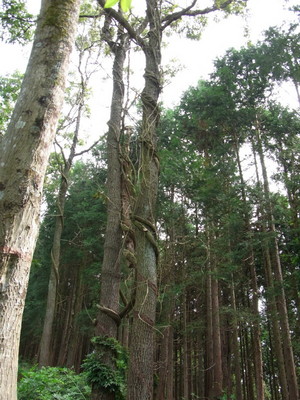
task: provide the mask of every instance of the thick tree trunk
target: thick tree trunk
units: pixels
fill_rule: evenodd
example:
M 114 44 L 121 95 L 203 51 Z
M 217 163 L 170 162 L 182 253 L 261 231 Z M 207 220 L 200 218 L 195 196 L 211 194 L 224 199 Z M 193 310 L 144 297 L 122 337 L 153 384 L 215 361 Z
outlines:
M 133 320 L 130 345 L 130 357 L 128 377 L 128 400 L 153 400 L 153 363 L 155 338 L 154 331 L 157 291 L 157 275 L 156 271 L 158 254 L 155 235 L 155 211 L 157 194 L 159 166 L 156 151 L 156 130 L 159 116 L 158 99 L 160 92 L 160 66 L 161 56 L 160 52 L 161 46 L 161 28 L 158 2 L 154 0 L 147 0 L 147 14 L 149 25 L 148 42 L 144 44 L 143 49 L 146 61 L 145 76 L 145 85 L 141 97 L 143 112 L 142 130 L 140 136 L 140 155 L 138 172 L 137 195 L 134 216 L 137 264 L 136 269 L 136 299 L 133 314 Z
M 17 369 L 20 328 L 26 293 L 30 266 L 39 228 L 39 213 L 45 172 L 62 104 L 69 57 L 74 42 L 80 4 L 80 0 L 43 0 L 31 55 L 18 100 L 8 130 L 1 143 L 0 162 L 0 213 L 2 220 L 0 226 L 0 388 L 0 400 L 16 400 Z

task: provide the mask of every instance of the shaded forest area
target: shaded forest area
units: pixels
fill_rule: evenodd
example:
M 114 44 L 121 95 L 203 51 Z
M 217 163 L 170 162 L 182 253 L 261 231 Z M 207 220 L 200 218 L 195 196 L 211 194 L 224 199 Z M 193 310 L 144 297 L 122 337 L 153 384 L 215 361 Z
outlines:
M 188 400 L 204 399 L 269 400 L 299 400 L 300 358 L 300 198 L 300 112 L 281 105 L 279 92 L 287 84 L 293 86 L 300 105 L 299 84 L 299 24 L 269 28 L 262 41 L 240 49 L 228 49 L 224 56 L 216 60 L 210 77 L 187 89 L 177 107 L 168 110 L 158 103 L 160 89 L 159 58 L 161 37 L 151 37 L 151 32 L 161 32 L 177 20 L 168 7 L 159 18 L 155 1 L 149 1 L 146 21 L 151 25 L 146 35 L 142 36 L 145 21 L 131 19 L 129 29 L 121 18 L 123 12 L 101 12 L 98 20 L 99 9 L 86 2 L 81 10 L 83 28 L 76 40 L 77 72 L 70 75 L 63 114 L 60 118 L 44 184 L 41 226 L 32 262 L 22 325 L 19 356 L 23 366 L 20 373 L 29 386 L 19 383 L 19 399 L 49 399 L 55 397 L 32 397 L 48 389 L 32 385 L 34 376 L 45 382 L 56 382 L 52 394 L 61 383 L 55 374 L 63 371 L 65 381 L 76 382 L 76 393 L 68 387 L 69 399 Z M 89 116 L 90 81 L 100 52 L 108 53 L 113 61 L 113 94 L 107 135 L 86 146 L 80 136 L 84 119 Z M 139 45 L 146 58 L 145 88 L 140 96 L 130 100 L 126 59 L 132 39 Z M 20 86 L 21 76 L 17 73 L 0 79 L 0 97 L 5 112 L 0 119 L 1 131 L 6 129 Z M 38 366 L 31 369 L 25 363 Z M 91 395 L 86 382 L 92 387 Z

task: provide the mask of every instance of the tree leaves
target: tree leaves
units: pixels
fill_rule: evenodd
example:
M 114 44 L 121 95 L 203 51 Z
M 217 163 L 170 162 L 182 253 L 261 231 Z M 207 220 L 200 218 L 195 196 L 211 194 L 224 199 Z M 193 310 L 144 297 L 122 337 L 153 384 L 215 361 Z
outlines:
M 0 40 L 10 43 L 18 43 L 22 45 L 26 44 L 31 40 L 33 27 L 35 24 L 35 22 L 32 14 L 28 13 L 26 7 L 26 2 L 17 0 L 3 0 L 0 4 Z
M 128 12 L 131 7 L 131 4 L 132 0 L 120 0 L 120 4 L 121 8 L 123 12 Z M 112 7 L 119 2 L 119 0 L 107 0 L 104 7 L 106 8 L 110 8 Z

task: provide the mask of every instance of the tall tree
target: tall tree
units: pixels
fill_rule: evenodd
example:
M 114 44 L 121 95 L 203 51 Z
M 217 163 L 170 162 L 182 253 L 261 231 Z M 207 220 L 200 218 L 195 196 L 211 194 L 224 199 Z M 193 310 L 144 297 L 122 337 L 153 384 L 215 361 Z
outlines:
M 146 15 L 143 22 L 137 28 L 125 19 L 121 13 L 109 8 L 105 10 L 107 14 L 116 19 L 127 31 L 129 35 L 141 48 L 145 57 L 145 84 L 141 95 L 142 111 L 142 124 L 139 136 L 139 164 L 137 168 L 136 193 L 132 215 L 135 239 L 136 275 L 136 292 L 131 332 L 129 369 L 128 376 L 128 399 L 133 400 L 137 399 L 141 400 L 151 399 L 153 391 L 153 373 L 154 333 L 157 287 L 157 271 L 158 250 L 156 242 L 155 215 L 159 167 L 156 145 L 157 126 L 159 118 L 158 100 L 161 90 L 161 75 L 160 71 L 162 31 L 185 16 L 194 17 L 200 15 L 205 15 L 213 11 L 222 10 L 230 11 L 230 5 L 236 6 L 237 2 L 230 0 L 215 4 L 202 10 L 196 9 L 196 0 L 189 6 L 174 13 L 174 5 L 169 5 L 163 10 L 159 1 L 155 0 L 146 0 Z M 106 4 L 103 0 L 97 0 L 102 7 Z
M 269 68 L 274 79 L 279 82 L 284 82 L 291 81 L 295 87 L 299 108 L 300 106 L 300 92 L 299 83 L 300 79 L 299 74 L 299 58 L 300 54 L 299 47 L 300 34 L 298 29 L 299 25 L 295 23 L 287 27 L 287 29 L 275 27 L 269 28 L 265 33 L 265 37 L 263 42 L 259 44 L 259 50 L 263 56 L 263 68 Z
M 263 232 L 267 236 L 270 231 L 270 238 L 265 241 L 264 247 L 266 268 L 268 279 L 268 283 L 278 291 L 274 299 L 276 305 L 270 304 L 273 310 L 273 325 L 276 338 L 275 330 L 279 335 L 277 339 L 278 356 L 281 360 L 280 367 L 284 368 L 283 363 L 284 359 L 285 372 L 280 374 L 285 398 L 298 398 L 297 380 L 289 324 L 283 281 L 283 276 L 275 224 L 269 186 L 269 182 L 262 142 L 262 136 L 260 110 L 266 103 L 266 93 L 272 90 L 273 84 L 270 68 L 264 68 L 261 47 L 252 47 L 238 51 L 229 51 L 224 58 L 216 63 L 217 69 L 215 76 L 219 82 L 227 87 L 231 97 L 236 100 L 236 106 L 248 120 L 245 126 L 258 156 L 261 167 L 261 172 L 263 179 L 263 195 L 260 202 L 264 223 Z M 276 327 L 279 320 L 279 331 Z M 284 374 L 287 378 L 284 384 Z M 252 131 L 255 136 L 251 139 Z M 284 358 L 280 356 L 282 350 Z
M 113 69 L 113 93 L 111 103 L 111 110 L 110 119 L 108 123 L 107 144 L 107 218 L 103 260 L 101 274 L 102 278 L 101 283 L 99 312 L 97 318 L 97 323 L 95 331 L 96 335 L 117 340 L 118 336 L 118 330 L 121 320 L 119 312 L 119 298 L 121 275 L 120 267 L 121 263 L 123 250 L 122 227 L 121 227 L 123 203 L 122 200 L 122 148 L 121 139 L 124 134 L 124 126 L 122 126 L 124 95 L 124 81 L 123 77 L 124 65 L 128 49 L 129 42 L 129 38 L 122 25 L 119 25 L 115 39 L 111 31 L 111 19 L 107 14 L 103 29 L 103 37 L 109 46 L 114 56 Z M 103 384 L 103 387 L 93 387 L 93 392 L 92 399 L 98 399 L 109 400 L 115 398 L 115 393 L 108 390 Z M 114 359 L 115 355 L 113 349 L 106 347 L 102 359 L 106 366 L 114 371 L 116 369 Z
M 82 120 L 86 114 L 86 99 L 89 88 L 89 81 L 94 71 L 88 71 L 86 66 L 92 57 L 93 45 L 88 39 L 81 36 L 76 42 L 76 48 L 78 52 L 78 67 L 77 65 L 79 83 L 70 83 L 68 98 L 66 103 L 69 103 L 70 109 L 67 116 L 63 117 L 58 130 L 60 134 L 66 124 L 68 131 L 73 127 L 75 131 L 69 135 L 73 136 L 71 142 L 68 156 L 66 156 L 63 148 L 56 139 L 56 144 L 59 146 L 61 155 L 61 162 L 59 167 L 61 176 L 60 184 L 57 196 L 56 207 L 55 227 L 51 252 L 51 271 L 49 280 L 48 297 L 40 348 L 39 361 L 39 366 L 51 365 L 52 360 L 51 356 L 52 334 L 57 298 L 57 293 L 59 284 L 60 266 L 61 240 L 64 224 L 64 212 L 71 170 L 76 157 L 81 156 L 91 150 L 97 142 L 93 144 L 87 149 L 80 151 L 77 150 L 82 122 Z M 70 116 L 75 113 L 74 118 Z
M 0 212 L 2 219 L 0 231 L 0 330 L 1 343 L 0 348 L 0 398 L 16 400 L 16 390 L 19 342 L 21 322 L 27 287 L 30 266 L 40 224 L 39 215 L 44 176 L 62 104 L 69 57 L 74 43 L 80 4 L 79 0 L 68 0 L 64 2 L 44 0 L 41 6 L 32 51 L 24 78 L 20 95 L 16 104 L 8 129 L 1 142 L 0 167 Z

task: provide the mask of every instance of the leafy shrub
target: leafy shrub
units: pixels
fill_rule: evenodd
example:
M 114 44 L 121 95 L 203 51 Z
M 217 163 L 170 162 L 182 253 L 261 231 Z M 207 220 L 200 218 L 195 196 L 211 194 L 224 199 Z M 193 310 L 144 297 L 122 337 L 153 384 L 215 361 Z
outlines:
M 25 370 L 21 367 L 19 372 L 20 380 L 18 384 L 18 400 L 85 400 L 89 398 L 90 394 L 90 388 L 87 383 L 85 374 L 77 374 L 73 371 L 67 368 L 49 367 L 44 367 L 39 370 L 36 366 L 31 368 L 25 367 Z
M 126 387 L 125 378 L 128 360 L 128 355 L 126 349 L 116 340 L 112 338 L 97 336 L 92 339 L 92 342 L 95 348 L 94 351 L 87 356 L 82 366 L 87 375 L 87 379 L 88 383 L 102 391 L 106 391 L 114 394 L 116 400 L 124 400 L 126 397 Z M 111 357 L 111 362 L 109 366 L 107 363 L 107 359 Z

